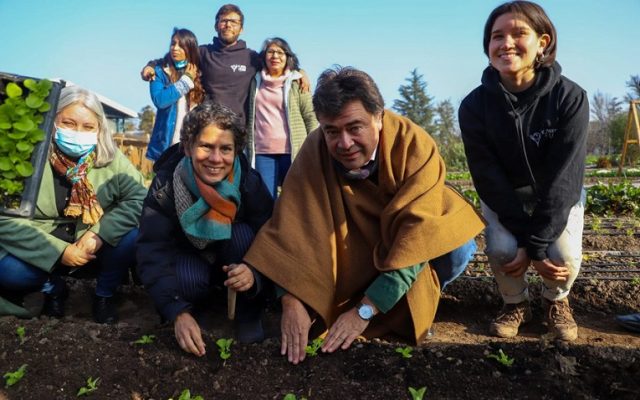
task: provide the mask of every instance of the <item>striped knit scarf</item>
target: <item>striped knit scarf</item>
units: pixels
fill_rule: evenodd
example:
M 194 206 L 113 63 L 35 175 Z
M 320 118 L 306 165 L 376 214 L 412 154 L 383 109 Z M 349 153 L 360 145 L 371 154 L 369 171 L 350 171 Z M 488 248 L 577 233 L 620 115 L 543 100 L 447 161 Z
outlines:
M 52 166 L 55 172 L 65 177 L 72 185 L 70 198 L 64 211 L 65 216 L 76 218 L 82 216 L 82 223 L 90 225 L 96 225 L 104 213 L 98 201 L 92 185 L 87 178 L 88 172 L 93 168 L 95 161 L 95 148 L 80 158 L 77 162 L 72 160 L 54 145 L 50 160 Z
M 239 159 L 235 158 L 233 168 L 229 175 L 223 180 L 211 186 L 201 181 L 199 177 L 194 173 L 190 157 L 184 157 L 174 172 L 174 189 L 176 208 L 181 226 L 186 235 L 196 248 L 202 249 L 212 241 L 230 239 L 232 223 L 241 202 L 240 187 L 241 174 Z M 192 197 L 196 198 L 195 203 Z

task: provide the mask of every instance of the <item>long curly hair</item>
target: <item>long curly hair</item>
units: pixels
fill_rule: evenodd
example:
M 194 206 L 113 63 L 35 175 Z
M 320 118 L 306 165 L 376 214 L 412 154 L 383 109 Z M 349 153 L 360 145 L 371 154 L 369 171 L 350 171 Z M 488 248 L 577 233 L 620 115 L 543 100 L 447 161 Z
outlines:
M 170 46 L 176 38 L 180 46 L 185 52 L 186 58 L 189 63 L 198 66 L 197 75 L 194 80 L 194 88 L 188 94 L 187 98 L 190 105 L 196 105 L 201 103 L 204 98 L 204 90 L 201 83 L 201 72 L 199 68 L 200 61 L 197 37 L 190 30 L 182 28 L 174 28 L 171 38 Z M 170 71 L 170 80 L 175 83 L 183 75 L 183 71 L 179 71 L 175 67 L 169 51 L 165 56 L 165 63 L 168 67 Z

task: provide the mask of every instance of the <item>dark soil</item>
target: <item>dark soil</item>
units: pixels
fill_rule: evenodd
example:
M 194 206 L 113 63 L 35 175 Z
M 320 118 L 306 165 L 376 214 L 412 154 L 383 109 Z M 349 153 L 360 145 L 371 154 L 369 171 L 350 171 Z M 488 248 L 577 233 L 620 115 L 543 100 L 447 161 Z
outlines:
M 638 258 L 630 257 L 623 273 L 606 280 L 596 272 L 577 281 L 570 297 L 579 327 L 579 339 L 571 344 L 555 342 L 546 335 L 539 300 L 534 300 L 534 320 L 521 329 L 521 335 L 513 339 L 501 339 L 488 336 L 487 327 L 501 303 L 491 278 L 478 271 L 478 265 L 472 265 L 466 276 L 448 287 L 439 308 L 433 337 L 413 350 L 411 358 L 403 358 L 395 349 L 406 344 L 378 340 L 356 344 L 348 350 L 308 358 L 298 366 L 291 365 L 279 354 L 278 311 L 274 306 L 266 312 L 265 323 L 270 338 L 261 344 L 247 345 L 233 344 L 230 358 L 224 362 L 219 356 L 214 340 L 233 336 L 231 323 L 224 318 L 225 307 L 221 304 L 202 318 L 208 353 L 202 359 L 183 353 L 174 340 L 172 325 L 162 326 L 142 288 L 130 285 L 122 287 L 120 308 L 121 322 L 114 326 L 99 325 L 91 321 L 90 303 L 92 287 L 91 280 L 69 280 L 72 291 L 68 306 L 68 316 L 60 321 L 44 317 L 25 320 L 9 317 L 0 318 L 0 374 L 15 370 L 24 364 L 28 365 L 24 378 L 12 387 L 0 389 L 0 399 L 73 399 L 89 377 L 100 378 L 97 390 L 88 396 L 95 399 L 177 399 L 185 388 L 205 399 L 282 399 L 289 393 L 309 399 L 411 399 L 408 389 L 426 387 L 426 399 L 640 399 L 640 335 L 624 331 L 615 324 L 613 314 L 640 311 L 640 292 Z M 640 251 L 640 238 L 636 235 L 585 236 L 585 253 L 616 250 L 631 253 Z M 488 356 L 501 350 L 514 360 L 511 367 L 504 366 Z M 156 335 L 153 344 L 133 344 L 141 335 Z M 36 309 L 41 301 L 40 294 L 29 297 L 30 306 Z M 25 341 L 21 343 L 15 331 L 20 325 L 26 329 Z M 532 297 L 539 298 L 540 282 L 532 281 Z

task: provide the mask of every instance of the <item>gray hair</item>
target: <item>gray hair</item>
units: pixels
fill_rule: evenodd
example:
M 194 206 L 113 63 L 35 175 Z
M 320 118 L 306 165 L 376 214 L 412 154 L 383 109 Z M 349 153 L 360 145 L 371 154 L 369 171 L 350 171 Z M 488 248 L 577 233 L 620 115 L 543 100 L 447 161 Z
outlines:
M 99 130 L 97 135 L 96 156 L 95 167 L 101 167 L 106 166 L 114 159 L 117 149 L 115 142 L 101 103 L 97 96 L 92 92 L 77 86 L 70 86 L 62 88 L 60 96 L 56 115 L 61 112 L 65 108 L 74 104 L 80 104 L 95 114 L 98 120 L 99 126 Z

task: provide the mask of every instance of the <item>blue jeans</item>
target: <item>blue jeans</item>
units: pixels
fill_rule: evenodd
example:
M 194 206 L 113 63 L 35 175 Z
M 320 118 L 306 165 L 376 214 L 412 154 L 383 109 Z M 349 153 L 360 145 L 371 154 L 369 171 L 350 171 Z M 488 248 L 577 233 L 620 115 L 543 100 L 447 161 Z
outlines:
M 45 271 L 9 254 L 0 260 L 0 289 L 13 292 L 20 292 L 27 293 L 37 291 L 41 291 L 46 294 L 56 295 L 62 291 L 64 283 L 60 276 L 61 272 L 68 269 L 63 266 L 55 269 L 51 274 Z M 103 297 L 109 297 L 113 296 L 117 288 L 123 280 L 129 268 L 135 264 L 135 240 L 138 234 L 138 229 L 134 228 L 119 240 L 118 245 L 114 247 L 105 242 L 97 254 L 96 261 L 100 269 L 97 277 L 96 294 Z
M 275 200 L 277 197 L 277 190 L 278 186 L 281 186 L 288 171 L 291 164 L 291 154 L 256 154 L 255 159 L 255 169 L 259 172 L 269 191 Z
M 446 286 L 457 278 L 464 272 L 469 262 L 472 259 L 477 247 L 474 237 L 468 242 L 451 252 L 431 260 L 430 264 L 435 270 L 439 280 L 441 288 L 442 292 Z

